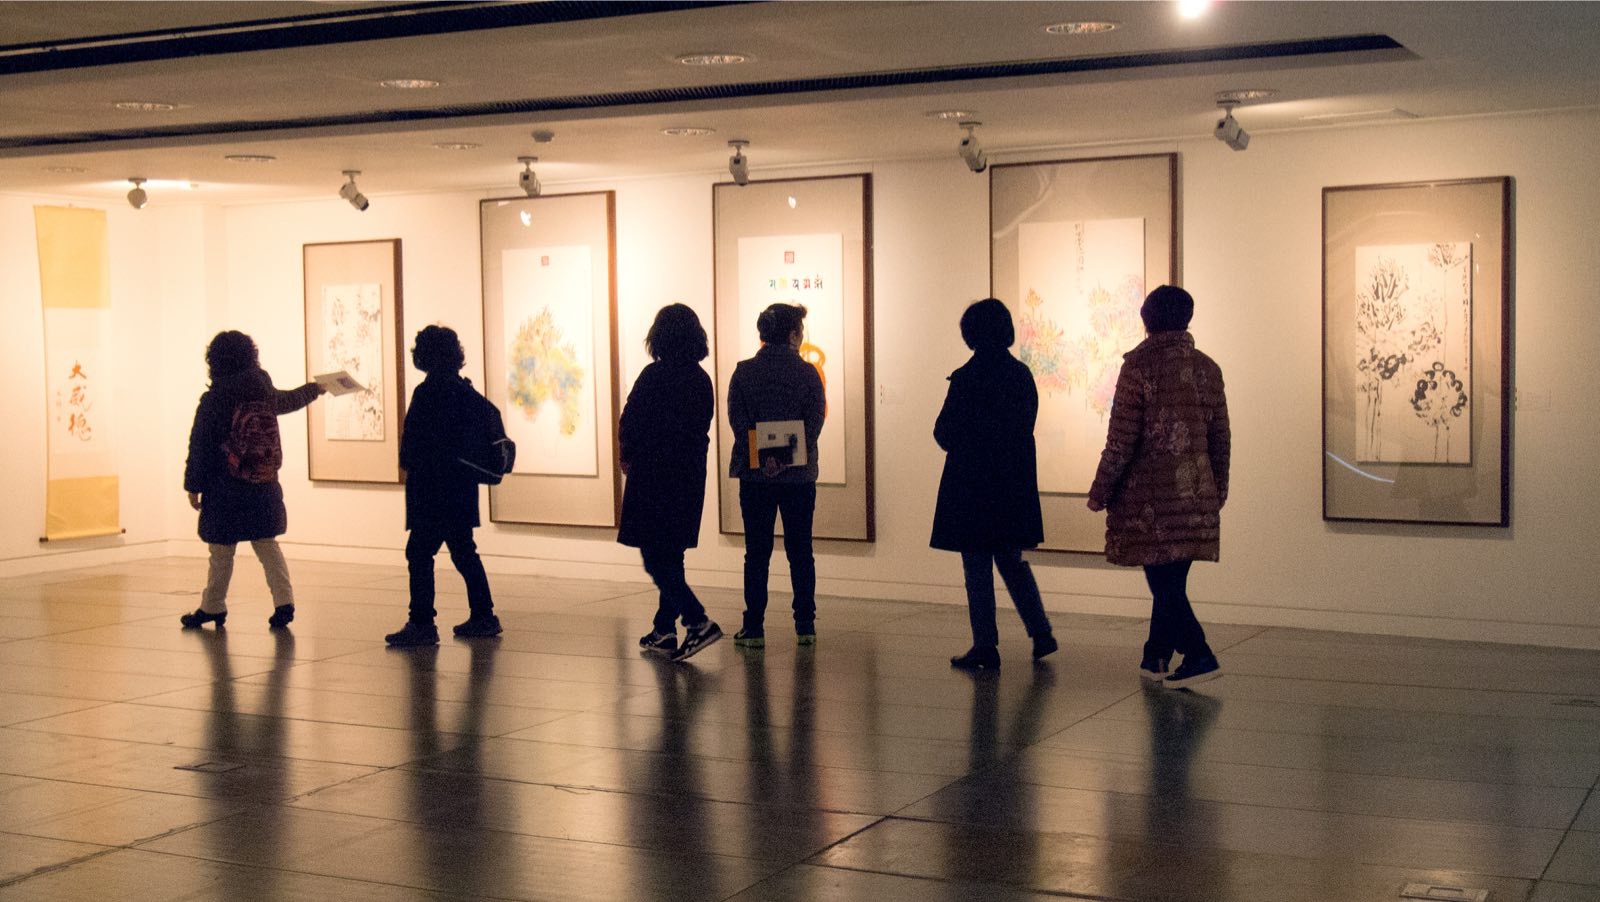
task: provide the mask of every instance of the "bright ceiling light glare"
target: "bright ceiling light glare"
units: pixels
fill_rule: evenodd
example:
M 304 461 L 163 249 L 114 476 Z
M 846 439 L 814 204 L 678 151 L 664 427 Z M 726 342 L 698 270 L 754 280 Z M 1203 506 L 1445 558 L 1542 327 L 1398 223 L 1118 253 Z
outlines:
M 113 107 L 117 110 L 143 112 L 160 112 L 176 110 L 177 105 L 172 103 L 152 101 L 130 101 L 113 102 Z
M 405 90 L 427 89 L 439 87 L 441 83 L 435 80 L 418 78 L 398 78 L 379 81 L 381 87 Z
M 1211 5 L 1211 0 L 1178 0 L 1177 6 L 1180 17 L 1191 20 L 1199 18 L 1207 12 Z
M 787 197 L 787 202 L 789 207 L 793 209 L 797 208 L 797 198 L 791 195 Z
M 1277 89 L 1265 88 L 1254 88 L 1250 89 L 1234 89 L 1217 92 L 1215 99 L 1218 104 L 1239 104 L 1268 99 L 1280 93 Z
M 467 142 L 437 142 L 431 145 L 434 149 L 450 151 L 465 151 L 480 148 L 482 144 Z
M 1116 30 L 1120 27 L 1120 23 L 1107 21 L 1071 21 L 1051 24 L 1043 27 L 1043 31 L 1051 35 L 1076 36 L 1103 34 Z
M 976 111 L 961 109 L 927 111 L 924 117 L 942 121 L 962 121 L 972 119 L 977 115 Z
M 679 55 L 675 58 L 678 63 L 689 66 L 714 66 L 743 64 L 750 61 L 750 57 L 744 54 L 725 52 L 706 52 L 702 53 L 692 53 Z
M 277 158 L 273 155 L 261 154 L 228 154 L 223 158 L 230 162 L 240 163 L 259 164 L 275 162 Z
M 531 212 L 524 210 L 519 212 L 519 216 L 521 223 L 524 227 L 530 227 L 532 221 Z
M 660 129 L 663 135 L 675 137 L 695 137 L 708 136 L 715 133 L 715 129 L 707 127 L 675 126 Z

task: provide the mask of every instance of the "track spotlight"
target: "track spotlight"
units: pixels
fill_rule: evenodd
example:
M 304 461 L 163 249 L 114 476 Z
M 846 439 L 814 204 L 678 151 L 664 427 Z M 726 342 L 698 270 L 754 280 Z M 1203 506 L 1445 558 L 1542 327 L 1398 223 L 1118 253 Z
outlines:
M 148 203 L 148 194 L 141 186 L 147 179 L 134 177 L 128 179 L 134 186 L 126 195 L 128 203 L 135 209 L 143 209 Z
M 728 145 L 734 148 L 735 152 L 729 159 L 728 169 L 736 185 L 743 186 L 749 183 L 749 173 L 748 158 L 743 155 L 743 149 L 750 143 L 746 140 L 729 140 Z
M 966 132 L 958 146 L 958 153 L 969 169 L 975 173 L 983 173 L 987 167 L 987 157 L 974 130 L 982 123 L 974 121 L 964 121 L 959 124 Z
M 342 172 L 349 180 L 339 189 L 339 196 L 345 200 L 358 211 L 366 211 L 369 206 L 369 200 L 357 187 L 355 179 L 360 174 L 360 170 L 346 170 Z
M 1214 131 L 1214 136 L 1235 151 L 1244 151 L 1247 147 L 1251 136 L 1247 133 L 1233 116 L 1233 109 L 1237 104 L 1233 102 L 1222 102 L 1218 104 L 1225 110 L 1223 118 L 1218 121 Z
M 524 164 L 524 169 L 519 175 L 519 185 L 528 197 L 537 197 L 541 194 L 542 188 L 541 183 L 531 167 L 538 160 L 538 156 L 520 156 L 517 161 Z

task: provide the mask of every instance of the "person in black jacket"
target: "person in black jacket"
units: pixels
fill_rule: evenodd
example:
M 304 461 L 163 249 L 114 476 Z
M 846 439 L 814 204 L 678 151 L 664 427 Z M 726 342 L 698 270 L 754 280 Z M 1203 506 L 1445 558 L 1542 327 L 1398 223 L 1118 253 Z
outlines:
M 804 336 L 804 305 L 771 304 L 758 317 L 757 328 L 762 344 L 756 355 L 737 364 L 728 389 L 728 416 L 734 440 L 729 475 L 740 479 L 740 505 L 745 531 L 743 626 L 734 637 L 736 647 L 763 647 L 769 561 L 773 549 L 775 517 L 782 515 L 785 550 L 790 565 L 795 627 L 799 645 L 815 644 L 815 568 L 812 545 L 812 529 L 818 474 L 818 438 L 825 422 L 825 393 L 818 371 L 798 355 Z M 764 456 L 758 466 L 751 467 L 749 434 L 757 424 L 778 421 L 803 421 L 806 461 L 805 465 L 787 465 L 774 456 Z
M 408 621 L 402 629 L 386 636 L 388 645 L 404 647 L 436 645 L 439 640 L 435 622 L 434 558 L 441 545 L 447 546 L 453 563 L 465 582 L 470 612 L 469 619 L 453 628 L 458 637 L 493 637 L 503 630 L 494 610 L 488 580 L 471 533 L 480 524 L 478 484 L 471 470 L 461 461 L 467 436 L 468 405 L 478 402 L 470 382 L 459 375 L 465 354 L 454 330 L 432 324 L 418 332 L 412 352 L 413 363 L 426 376 L 413 392 L 401 436 L 400 463 L 405 472 L 406 528 L 411 531 L 405 552 L 409 571 L 410 605 Z
M 198 534 L 209 547 L 208 577 L 198 610 L 180 617 L 183 628 L 196 628 L 211 621 L 222 627 L 227 615 L 226 601 L 237 543 L 249 541 L 263 567 L 275 607 L 268 626 L 280 629 L 294 619 L 294 599 L 286 563 L 276 538 L 288 529 L 283 493 L 275 472 L 282 453 L 274 427 L 267 439 L 272 459 L 261 472 L 260 481 L 248 481 L 235 475 L 230 465 L 228 449 L 234 422 L 242 404 L 261 403 L 273 417 L 301 409 L 325 391 L 313 381 L 291 391 L 276 390 L 269 375 L 260 368 L 257 346 L 247 334 L 230 330 L 215 335 L 205 354 L 211 383 L 199 400 L 191 430 L 183 484 L 191 506 L 199 512 Z
M 988 297 L 969 306 L 960 320 L 961 336 L 974 355 L 950 376 L 947 397 L 935 425 L 934 438 L 947 455 L 938 493 L 930 546 L 961 552 L 974 645 L 967 653 L 950 659 L 953 667 L 971 670 L 1000 667 L 993 569 L 998 568 L 1032 642 L 1035 661 L 1058 649 L 1033 575 L 1021 552 L 1044 540 L 1037 484 L 1034 430 L 1039 398 L 1031 371 L 1007 351 L 1015 339 L 1012 317 L 1001 301 Z
M 640 549 L 644 567 L 660 590 L 652 630 L 640 639 L 640 646 L 649 652 L 684 660 L 722 637 L 722 630 L 709 617 L 685 579 L 684 550 L 697 546 L 703 507 L 709 430 L 714 411 L 714 395 L 711 380 L 698 363 L 708 355 L 707 335 L 692 308 L 677 302 L 660 309 L 644 341 L 652 360 L 638 376 L 624 406 L 619 425 L 620 465 L 626 476 L 618 543 Z M 681 648 L 677 642 L 676 623 L 680 616 L 687 632 Z

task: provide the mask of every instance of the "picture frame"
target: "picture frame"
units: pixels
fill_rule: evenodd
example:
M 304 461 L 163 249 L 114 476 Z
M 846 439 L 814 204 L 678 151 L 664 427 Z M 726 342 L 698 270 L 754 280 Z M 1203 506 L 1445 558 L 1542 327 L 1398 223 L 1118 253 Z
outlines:
M 346 370 L 367 390 L 341 396 L 327 395 L 307 409 L 308 475 L 313 482 L 402 483 L 405 478 L 398 461 L 405 406 L 405 385 L 401 240 L 397 239 L 303 244 L 306 376 Z
M 1040 406 L 1035 430 L 1044 536 L 1039 550 L 1101 554 L 1104 550 L 1105 515 L 1087 510 L 1086 499 L 1106 440 L 1111 399 L 1124 354 L 1145 337 L 1138 311 L 1145 295 L 1159 284 L 1176 284 L 1179 272 L 1178 155 L 1158 154 L 999 164 L 990 167 L 990 293 L 1006 303 L 1013 315 L 1018 340 L 1012 351 L 1034 371 Z
M 518 445 L 514 470 L 489 491 L 490 522 L 615 528 L 620 520 L 621 478 L 617 462 L 618 361 L 615 191 L 482 200 L 480 206 L 485 382 L 482 393 L 502 411 L 507 433 Z
M 1322 426 L 1323 519 L 1330 521 L 1505 527 L 1510 523 L 1512 244 L 1512 178 L 1496 177 L 1323 188 Z
M 719 530 L 726 535 L 743 534 L 737 479 L 727 476 L 735 442 L 727 418 L 727 390 L 735 365 L 759 349 L 755 320 L 760 311 L 773 302 L 797 302 L 807 305 L 806 340 L 800 351 L 822 374 L 829 412 L 818 444 L 819 477 L 813 527 L 813 538 L 863 542 L 875 541 L 871 175 L 865 173 L 823 177 L 751 181 L 743 186 L 725 182 L 713 185 L 716 381 L 718 406 L 715 468 L 719 491 Z

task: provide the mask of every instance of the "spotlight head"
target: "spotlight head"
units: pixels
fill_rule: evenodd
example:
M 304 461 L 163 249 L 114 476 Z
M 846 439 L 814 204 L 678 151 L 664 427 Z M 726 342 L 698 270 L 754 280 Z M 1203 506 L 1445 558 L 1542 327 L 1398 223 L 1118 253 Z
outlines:
M 982 123 L 974 121 L 960 122 L 960 126 L 967 131 L 958 146 L 958 154 L 973 173 L 983 173 L 987 167 L 987 158 L 986 153 L 982 148 L 974 129 Z
M 743 148 L 750 143 L 746 140 L 729 140 L 728 145 L 734 148 L 735 152 L 729 159 L 728 169 L 736 185 L 743 186 L 748 184 L 749 176 L 748 159 L 742 153 Z
M 147 179 L 135 177 L 127 179 L 135 186 L 126 195 L 128 203 L 135 209 L 142 209 L 147 205 L 148 199 L 147 192 L 141 186 Z
M 358 211 L 365 212 L 370 205 L 368 198 L 359 190 L 354 179 L 361 173 L 357 170 L 346 170 L 342 172 L 349 180 L 339 189 L 339 196 L 345 200 Z
M 1249 143 L 1250 137 L 1234 117 L 1232 103 L 1223 103 L 1223 107 L 1225 111 L 1223 118 L 1218 121 L 1214 131 L 1214 136 L 1235 151 L 1242 151 L 1246 149 Z
M 519 175 L 519 185 L 528 197 L 537 197 L 541 194 L 542 188 L 541 183 L 531 168 L 532 164 L 538 161 L 538 156 L 520 156 L 517 161 L 524 164 L 524 169 Z

